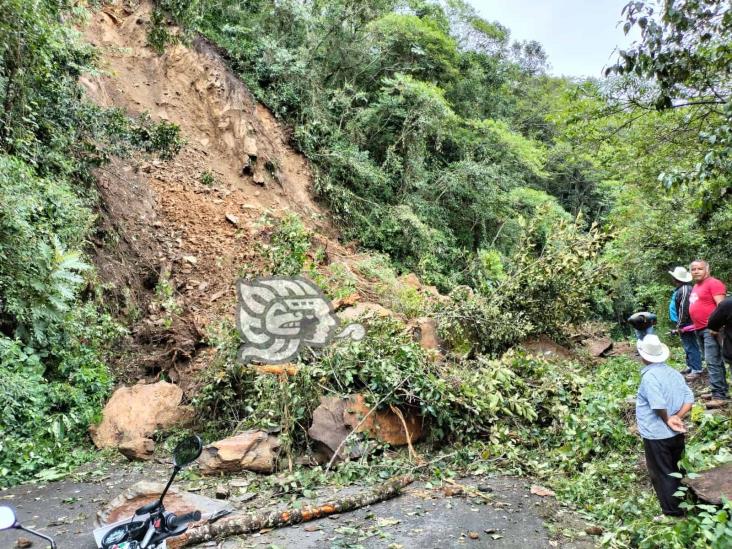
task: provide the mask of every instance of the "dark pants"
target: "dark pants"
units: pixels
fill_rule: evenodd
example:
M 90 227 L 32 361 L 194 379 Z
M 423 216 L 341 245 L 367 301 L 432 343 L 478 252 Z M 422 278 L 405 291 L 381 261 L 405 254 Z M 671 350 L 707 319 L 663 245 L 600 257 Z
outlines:
M 678 462 L 681 458 L 685 447 L 684 435 L 680 434 L 671 438 L 655 440 L 643 438 L 647 469 L 662 510 L 665 515 L 678 516 L 683 515 L 683 511 L 679 508 L 679 499 L 673 496 L 681 484 L 681 479 L 669 475 L 673 473 L 679 473 Z
M 688 368 L 693 372 L 698 373 L 702 371 L 702 361 L 701 352 L 699 348 L 697 337 L 694 331 L 688 332 L 680 332 L 680 339 L 686 355 L 686 363 Z
M 714 397 L 724 399 L 728 398 L 728 385 L 726 379 L 726 368 L 722 357 L 721 346 L 716 336 L 712 335 L 708 329 L 703 329 L 696 332 L 699 339 L 699 343 L 702 348 L 707 366 L 711 391 Z

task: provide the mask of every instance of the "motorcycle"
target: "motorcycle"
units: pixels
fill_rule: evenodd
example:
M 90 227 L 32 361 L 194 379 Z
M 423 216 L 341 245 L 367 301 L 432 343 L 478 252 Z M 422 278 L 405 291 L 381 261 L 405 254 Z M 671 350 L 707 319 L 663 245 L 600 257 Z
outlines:
M 177 516 L 173 513 L 166 511 L 164 505 L 164 498 L 175 478 L 182 468 L 196 460 L 201 454 L 203 445 L 199 437 L 194 435 L 183 439 L 173 451 L 174 465 L 172 474 L 159 499 L 137 509 L 132 517 L 94 530 L 93 535 L 98 549 L 167 549 L 166 539 L 183 534 L 188 528 L 189 523 L 199 521 L 202 515 L 199 510 Z M 0 506 L 0 530 L 19 529 L 49 541 L 52 549 L 56 549 L 56 544 L 51 538 L 22 526 L 17 520 L 14 509 L 9 506 Z

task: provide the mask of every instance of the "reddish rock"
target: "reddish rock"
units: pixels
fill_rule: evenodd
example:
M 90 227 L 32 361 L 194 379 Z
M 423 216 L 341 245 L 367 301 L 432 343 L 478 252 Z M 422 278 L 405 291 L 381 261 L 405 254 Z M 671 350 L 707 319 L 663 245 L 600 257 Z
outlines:
M 404 426 L 406 424 L 411 442 L 415 443 L 423 437 L 423 419 L 417 414 L 407 411 L 400 410 L 404 421 L 399 418 L 398 414 L 388 409 L 376 411 L 366 417 L 370 409 L 361 394 L 350 397 L 344 418 L 345 423 L 357 432 L 366 434 L 370 437 L 394 446 L 400 446 L 407 445 L 408 439 Z M 360 426 L 358 426 L 363 418 L 366 418 Z
M 705 502 L 716 505 L 721 505 L 723 495 L 727 500 L 732 500 L 732 462 L 701 472 L 697 478 L 684 478 L 683 483 L 687 485 L 695 494 L 699 499 Z
M 140 438 L 129 441 L 125 441 L 120 444 L 118 448 L 120 452 L 131 461 L 144 461 L 152 459 L 154 453 L 155 445 L 153 440 L 148 438 Z
M 96 522 L 97 527 L 104 526 L 131 517 L 135 510 L 159 498 L 165 486 L 164 483 L 142 481 L 135 484 L 116 497 L 107 505 L 97 513 Z M 164 502 L 166 510 L 178 515 L 197 510 L 201 512 L 203 522 L 211 516 L 224 509 L 231 509 L 230 505 L 199 495 L 187 492 L 173 486 L 166 495 Z
M 274 471 L 278 452 L 281 444 L 278 439 L 264 431 L 258 430 L 251 430 L 214 443 L 205 447 L 199 459 L 200 471 L 206 475 L 212 475 L 224 472 L 235 472 L 246 470 L 264 473 L 270 473 Z
M 422 284 L 416 274 L 412 273 L 408 273 L 399 277 L 398 279 L 401 284 L 405 285 L 418 290 L 422 289 Z
M 179 386 L 162 381 L 154 384 L 140 384 L 130 387 L 123 387 L 116 390 L 104 408 L 102 421 L 99 425 L 90 427 L 91 436 L 97 448 L 118 447 L 124 443 L 141 439 L 149 439 L 155 431 L 187 423 L 193 415 L 189 408 L 181 405 L 183 393 Z
M 333 455 L 352 430 L 344 419 L 349 403 L 348 399 L 344 399 L 337 397 L 321 397 L 319 406 L 314 410 L 312 424 L 308 431 L 309 437 L 319 445 L 318 451 L 328 459 Z M 339 453 L 339 458 L 349 457 L 353 459 L 360 457 L 366 450 L 366 446 L 356 437 L 348 443 L 343 445 Z
M 428 317 L 419 317 L 409 322 L 408 326 L 414 338 L 424 349 L 432 351 L 440 351 L 441 345 L 437 332 L 437 325 L 436 320 Z
M 585 343 L 585 347 L 592 357 L 601 357 L 605 356 L 612 350 L 613 346 L 613 342 L 610 338 L 606 337 L 601 337 L 603 338 L 591 339 Z
M 338 314 L 339 318 L 345 323 L 354 321 L 362 318 L 387 317 L 397 317 L 396 313 L 378 304 L 369 302 L 360 302 L 352 306 L 347 308 Z

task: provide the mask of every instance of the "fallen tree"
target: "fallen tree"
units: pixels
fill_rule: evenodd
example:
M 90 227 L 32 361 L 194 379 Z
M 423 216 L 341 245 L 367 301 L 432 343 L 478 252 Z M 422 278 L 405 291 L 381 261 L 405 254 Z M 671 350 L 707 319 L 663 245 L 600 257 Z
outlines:
M 315 506 L 304 506 L 300 509 L 290 509 L 283 511 L 276 511 L 268 514 L 256 513 L 238 513 L 230 515 L 214 523 L 208 523 L 191 529 L 179 537 L 168 540 L 168 546 L 173 549 L 196 544 L 214 539 L 257 532 L 263 529 L 283 527 L 322 518 L 329 515 L 347 512 L 398 496 L 403 488 L 413 482 L 414 478 L 410 475 L 404 475 L 390 480 L 367 491 Z

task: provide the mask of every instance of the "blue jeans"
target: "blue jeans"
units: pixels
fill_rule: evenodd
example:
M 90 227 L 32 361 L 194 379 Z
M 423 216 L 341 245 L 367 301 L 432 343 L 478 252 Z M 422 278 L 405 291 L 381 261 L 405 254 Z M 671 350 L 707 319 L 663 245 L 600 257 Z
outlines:
M 646 335 L 653 334 L 654 332 L 654 328 L 655 327 L 651 326 L 643 330 L 641 330 L 635 329 L 635 333 L 637 338 L 637 340 L 639 340 L 643 339 Z
M 728 386 L 726 378 L 726 369 L 721 352 L 721 347 L 716 337 L 707 329 L 696 331 L 699 342 L 703 349 L 708 371 L 711 391 L 714 398 L 728 398 Z
M 686 363 L 689 369 L 693 372 L 698 373 L 702 371 L 702 359 L 696 334 L 692 331 L 688 332 L 681 332 L 679 333 L 682 345 L 686 355 Z

